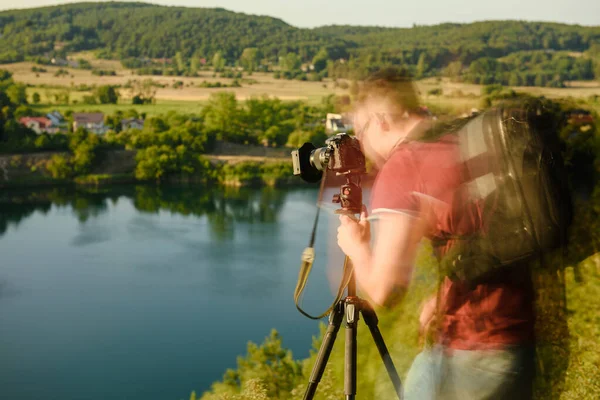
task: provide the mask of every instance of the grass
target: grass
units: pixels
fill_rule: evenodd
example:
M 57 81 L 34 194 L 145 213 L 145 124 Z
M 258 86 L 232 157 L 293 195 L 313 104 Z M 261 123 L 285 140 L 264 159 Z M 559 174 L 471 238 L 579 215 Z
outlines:
M 74 60 L 82 58 L 88 60 L 95 69 L 115 70 L 117 76 L 95 76 L 90 71 L 63 67 L 43 66 L 48 72 L 42 73 L 31 72 L 34 63 L 26 62 L 0 65 L 0 68 L 12 72 L 15 80 L 29 85 L 28 92 L 29 99 L 36 90 L 40 94 L 44 103 L 52 103 L 54 92 L 81 85 L 124 85 L 131 79 L 151 79 L 166 86 L 157 90 L 156 96 L 157 104 L 152 106 L 146 106 L 148 115 L 174 110 L 185 112 L 194 112 L 197 104 L 206 101 L 212 93 L 223 91 L 234 91 L 240 101 L 255 96 L 269 95 L 284 100 L 302 100 L 314 104 L 319 103 L 323 97 L 331 94 L 346 95 L 350 92 L 335 86 L 332 80 L 328 79 L 318 82 L 280 80 L 274 79 L 271 73 L 255 73 L 250 76 L 244 74 L 244 78 L 251 78 L 255 83 L 251 84 L 243 83 L 241 88 L 211 88 L 199 87 L 202 82 L 231 84 L 232 79 L 215 76 L 213 71 L 200 71 L 198 77 L 154 76 L 139 76 L 126 69 L 117 60 L 97 60 L 92 52 L 82 52 L 69 56 Z M 424 103 L 458 113 L 466 112 L 480 104 L 477 98 L 481 95 L 481 85 L 453 82 L 446 78 L 428 78 L 415 82 Z M 587 98 L 600 92 L 600 82 L 586 81 L 584 82 L 569 82 L 567 88 L 515 87 L 514 90 L 552 98 L 566 97 Z M 81 101 L 84 95 L 89 95 L 89 92 L 80 92 L 72 90 L 70 94 L 71 100 Z M 80 110 L 88 110 L 89 106 L 75 105 L 73 106 L 58 106 L 60 111 L 70 108 Z M 62 68 L 70 73 L 65 76 L 55 77 L 54 73 Z M 427 94 L 433 89 L 441 89 L 443 95 L 435 96 Z M 125 104 L 128 100 L 129 93 L 124 88 L 121 94 Z M 116 110 L 110 106 L 97 106 L 97 110 Z M 178 81 L 183 82 L 183 87 L 174 89 L 173 84 Z
M 52 66 L 42 66 L 48 71 L 44 73 L 31 72 L 31 68 L 36 64 L 25 62 L 0 65 L 0 69 L 5 69 L 11 72 L 16 81 L 25 83 L 33 87 L 47 86 L 68 88 L 81 85 L 125 85 L 128 80 L 152 79 L 156 82 L 167 86 L 157 90 L 156 100 L 185 101 L 200 101 L 207 100 L 210 94 L 220 91 L 234 91 L 240 100 L 244 100 L 254 96 L 268 95 L 277 97 L 283 100 L 302 100 L 312 102 L 318 102 L 321 98 L 330 94 L 347 94 L 347 90 L 335 88 L 331 79 L 320 82 L 278 80 L 274 79 L 271 73 L 255 73 L 250 76 L 244 74 L 244 78 L 249 78 L 257 82 L 251 84 L 243 83 L 241 88 L 204 88 L 198 86 L 204 81 L 212 83 L 218 82 L 230 84 L 233 79 L 214 77 L 214 71 L 200 71 L 198 77 L 156 76 L 140 76 L 133 74 L 131 70 L 123 69 L 118 62 L 91 59 L 92 66 L 102 69 L 114 69 L 118 76 L 93 76 L 92 71 Z M 62 68 L 70 73 L 66 76 L 54 77 L 55 72 Z M 173 88 L 172 84 L 178 81 L 183 82 L 183 88 Z M 79 96 L 83 97 L 84 92 L 80 92 Z M 126 97 L 127 93 L 123 91 L 122 95 Z M 81 58 L 75 55 L 70 58 Z
M 133 105 L 129 103 L 121 102 L 117 104 L 103 104 L 93 105 L 79 104 L 61 105 L 41 104 L 34 107 L 37 111 L 46 112 L 56 110 L 62 113 L 68 110 L 76 112 L 102 112 L 106 114 L 112 114 L 119 110 L 122 111 L 131 109 L 135 109 L 139 113 L 146 113 L 147 117 L 164 114 L 170 111 L 175 111 L 179 113 L 190 114 L 198 114 L 202 108 L 202 102 L 190 101 L 157 100 L 155 104 L 143 105 Z

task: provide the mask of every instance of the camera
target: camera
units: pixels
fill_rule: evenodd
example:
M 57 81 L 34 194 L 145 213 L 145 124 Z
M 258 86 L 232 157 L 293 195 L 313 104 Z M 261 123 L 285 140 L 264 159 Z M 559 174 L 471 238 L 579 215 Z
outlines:
M 334 195 L 333 202 L 341 205 L 341 209 L 337 210 L 336 213 L 345 214 L 355 214 L 360 213 L 362 206 L 361 176 L 366 173 L 366 162 L 365 157 L 361 150 L 359 141 L 354 137 L 343 132 L 326 139 L 326 146 L 319 148 L 310 143 L 306 143 L 297 150 L 292 151 L 293 173 L 300 176 L 304 181 L 312 183 L 317 182 L 322 179 L 324 170 L 328 169 L 345 177 L 346 183 L 341 186 L 339 194 Z M 323 191 L 323 181 L 321 189 Z
M 366 163 L 365 157 L 361 150 L 359 141 L 355 137 L 351 136 L 346 133 L 340 133 L 331 137 L 326 140 L 326 146 L 317 148 L 311 143 L 306 143 L 297 150 L 292 151 L 293 173 L 300 176 L 304 181 L 313 183 L 317 182 L 321 179 L 323 172 L 327 168 L 341 175 L 354 174 L 364 174 Z

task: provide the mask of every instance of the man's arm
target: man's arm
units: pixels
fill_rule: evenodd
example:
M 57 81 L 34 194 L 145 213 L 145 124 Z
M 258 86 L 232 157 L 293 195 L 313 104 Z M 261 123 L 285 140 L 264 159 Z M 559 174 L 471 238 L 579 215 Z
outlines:
M 357 222 L 346 216 L 340 216 L 341 225 L 338 231 L 338 242 L 345 254 L 349 256 L 353 264 L 357 282 L 362 290 L 377 304 L 383 306 L 391 306 L 399 302 L 410 282 L 418 245 L 424 233 L 425 224 L 423 218 L 409 214 L 391 211 L 377 213 L 378 219 L 375 230 L 375 245 L 371 248 L 370 242 L 370 225 L 363 220 L 366 214 L 361 215 L 361 221 Z

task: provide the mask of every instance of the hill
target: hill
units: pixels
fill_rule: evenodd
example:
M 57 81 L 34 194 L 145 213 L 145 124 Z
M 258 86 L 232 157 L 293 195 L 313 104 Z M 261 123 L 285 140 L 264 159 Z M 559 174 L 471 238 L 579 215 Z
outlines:
M 593 67 L 589 58 L 600 49 L 600 28 L 553 23 L 514 21 L 488 21 L 465 24 L 450 23 L 409 28 L 329 26 L 312 29 L 297 28 L 275 18 L 237 13 L 221 9 L 170 7 L 138 3 L 86 3 L 0 12 L 0 63 L 33 60 L 40 57 L 64 56 L 68 53 L 94 49 L 100 57 L 127 60 L 179 58 L 178 62 L 192 58 L 210 60 L 219 52 L 227 64 L 234 65 L 248 48 L 257 51 L 251 55 L 266 69 L 279 63 L 280 57 L 290 53 L 298 54 L 300 62 L 313 63 L 317 72 L 325 71 L 330 76 L 348 77 L 350 68 L 362 75 L 374 67 L 387 64 L 402 64 L 410 67 L 417 76 L 437 75 L 454 62 L 466 67 L 475 61 L 490 58 L 495 60 L 516 53 L 526 57 L 531 52 L 537 52 L 535 65 L 563 63 L 561 80 L 594 78 Z M 585 52 L 589 65 L 573 67 L 577 59 L 572 52 L 580 55 Z M 553 77 L 554 69 L 545 67 L 548 77 Z M 469 81 L 485 80 L 470 75 Z
M 220 50 L 226 59 L 237 59 L 246 47 L 259 47 L 267 57 L 275 57 L 282 50 L 313 53 L 330 40 L 311 31 L 295 28 L 280 20 L 270 17 L 252 16 L 220 9 L 169 7 L 138 3 L 83 3 L 31 9 L 0 12 L 0 30 L 2 37 L 0 48 L 0 61 L 19 61 L 29 57 L 55 52 L 70 52 L 84 50 L 103 50 L 104 54 L 120 58 L 137 57 L 163 58 L 172 57 L 178 52 L 188 57 L 195 55 L 208 57 Z

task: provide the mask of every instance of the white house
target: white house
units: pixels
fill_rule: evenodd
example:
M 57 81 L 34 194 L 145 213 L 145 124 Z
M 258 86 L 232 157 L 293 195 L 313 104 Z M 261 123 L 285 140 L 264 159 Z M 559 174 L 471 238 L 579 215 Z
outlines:
M 124 130 L 135 129 L 139 129 L 139 130 L 143 129 L 144 125 L 144 120 L 142 119 L 132 118 L 129 118 L 121 120 L 121 130 L 126 131 Z
M 73 116 L 74 121 L 73 124 L 73 130 L 75 131 L 80 128 L 83 128 L 87 130 L 92 133 L 99 134 L 104 134 L 108 131 L 108 127 L 104 123 L 104 117 L 103 113 L 74 113 Z
M 325 126 L 327 133 L 336 133 L 347 132 L 353 128 L 352 122 L 348 116 L 340 114 L 328 113 L 327 116 Z
M 53 134 L 58 132 L 58 128 L 52 125 L 52 121 L 45 117 L 23 117 L 18 120 L 21 124 L 34 131 L 37 135 L 44 133 Z

